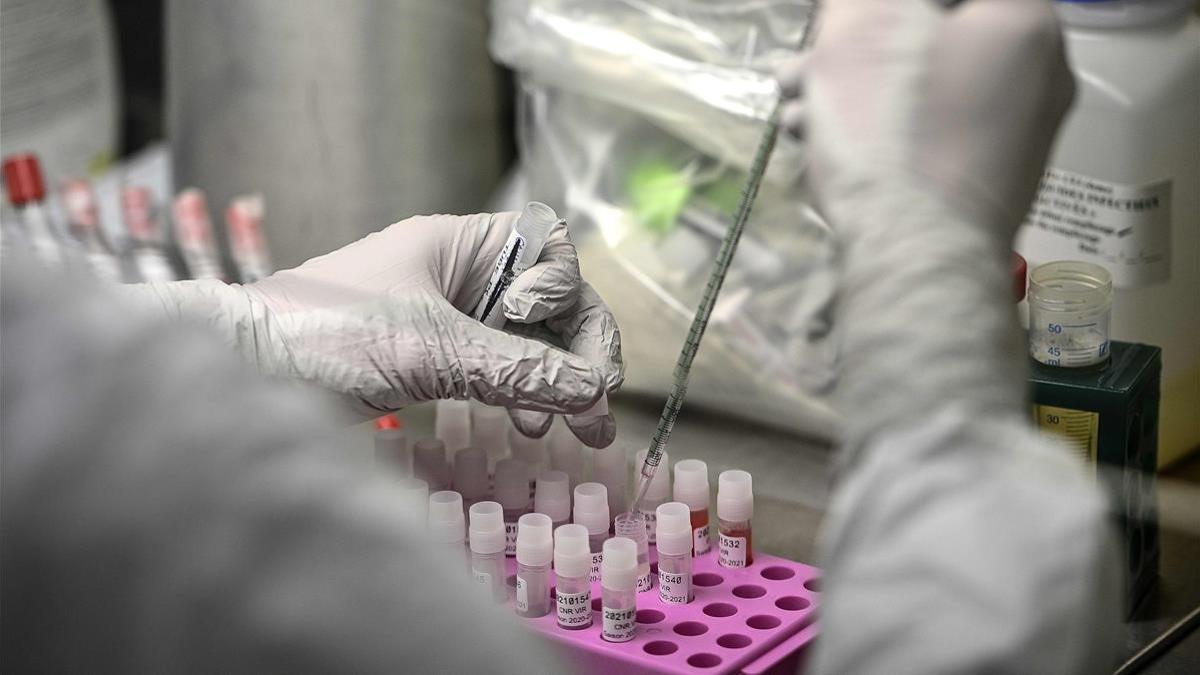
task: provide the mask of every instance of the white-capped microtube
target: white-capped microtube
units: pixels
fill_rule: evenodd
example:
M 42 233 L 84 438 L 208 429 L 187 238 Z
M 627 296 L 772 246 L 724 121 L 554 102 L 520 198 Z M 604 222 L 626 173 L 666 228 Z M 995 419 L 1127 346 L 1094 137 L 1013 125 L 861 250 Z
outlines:
M 546 514 L 529 513 L 519 517 L 516 547 L 517 574 L 516 583 L 516 613 L 524 617 L 531 618 L 544 616 L 549 613 L 551 604 L 550 591 L 550 572 L 553 555 L 552 521 Z
M 482 501 L 471 506 L 469 510 L 469 540 L 472 576 L 475 583 L 485 587 L 496 602 L 503 602 L 507 597 L 505 564 L 504 560 L 505 532 L 502 507 L 499 503 L 491 501 Z
M 499 461 L 496 465 L 494 481 L 494 498 L 503 508 L 506 537 L 505 554 L 509 556 L 515 555 L 518 523 L 521 516 L 529 513 L 531 504 L 528 482 L 528 470 L 526 465 L 519 460 L 508 458 Z
M 644 497 L 636 506 L 644 518 L 647 526 L 651 544 L 655 544 L 656 529 L 655 525 L 656 511 L 657 507 L 671 498 L 671 472 L 667 470 L 657 470 L 647 488 Z M 648 450 L 640 450 L 636 456 L 636 466 L 640 467 L 644 464 Z M 665 451 L 661 453 L 659 467 L 669 467 L 669 454 Z
M 262 227 L 262 222 L 265 210 L 262 194 L 236 196 L 228 205 L 225 214 L 225 218 L 231 254 L 241 283 L 246 284 L 254 282 L 271 275 L 274 271 Z
M 604 542 L 601 586 L 602 590 L 602 639 L 611 642 L 627 642 L 635 637 L 636 629 L 638 565 L 637 560 L 637 545 L 633 540 L 623 537 L 614 537 Z
M 649 558 L 649 551 L 648 536 L 645 519 L 640 512 L 626 512 L 617 515 L 614 521 L 614 530 L 615 536 L 631 539 L 637 546 L 637 580 L 636 587 L 638 592 L 649 592 L 653 588 Z
M 438 438 L 426 438 L 415 442 L 413 449 L 413 473 L 415 477 L 427 482 L 431 490 L 438 491 L 450 488 L 450 467 L 446 461 L 443 443 Z
M 472 406 L 471 420 L 472 438 L 471 446 L 483 449 L 487 453 L 489 471 L 493 469 L 498 461 L 508 456 L 508 429 L 510 424 L 507 409 L 495 406 L 491 406 L 476 402 Z
M 477 502 L 487 499 L 489 495 L 489 481 L 487 467 L 487 454 L 483 449 L 475 447 L 468 447 L 460 450 L 455 453 L 452 482 L 453 489 L 459 492 L 468 508 Z
M 566 630 L 579 630 L 592 626 L 591 581 L 592 555 L 589 544 L 589 534 L 585 526 L 577 524 L 568 524 L 555 528 L 554 533 L 555 547 L 554 554 L 556 619 L 559 627 Z
M 435 417 L 435 436 L 443 442 L 446 450 L 446 459 L 448 463 L 452 462 L 454 453 L 461 449 L 471 445 L 471 405 L 469 400 L 446 399 L 437 401 Z
M 1037 266 L 1030 275 L 1027 295 L 1029 310 L 1029 348 L 1032 358 L 1046 365 L 1071 368 L 1090 366 L 1105 362 L 1109 357 L 1109 329 L 1112 299 L 1112 278 L 1108 271 L 1099 265 L 1078 261 L 1056 261 Z
M 686 459 L 676 463 L 674 467 L 674 481 L 673 492 L 675 501 L 686 504 L 690 510 L 693 544 L 693 554 L 699 556 L 707 553 L 711 550 L 710 529 L 710 500 L 708 468 L 705 462 L 695 459 Z
M 627 488 L 630 469 L 624 445 L 615 442 L 605 448 L 595 448 L 592 453 L 592 480 L 604 484 L 607 490 L 610 513 L 619 513 L 627 509 Z
M 225 274 L 217 253 L 216 243 L 206 200 L 204 193 L 197 188 L 189 188 L 178 194 L 173 203 L 172 211 L 175 227 L 175 238 L 183 257 L 185 264 L 192 279 L 223 279 Z
M 571 506 L 571 492 L 568 475 L 562 471 L 542 471 L 537 480 L 534 501 L 534 511 L 549 516 L 555 528 L 570 522 L 572 513 Z
M 719 535 L 718 548 L 718 564 L 731 568 L 743 568 L 749 566 L 753 559 L 751 522 L 753 515 L 753 499 L 752 478 L 748 472 L 740 470 L 727 470 L 720 474 L 718 480 L 717 510 Z
M 608 507 L 606 488 L 600 483 L 589 482 L 580 484 L 574 489 L 573 522 L 587 528 L 589 536 L 589 546 L 593 556 L 590 578 L 593 581 L 600 581 L 600 565 L 603 559 L 603 543 L 608 538 L 611 522 Z
M 556 420 L 548 434 L 548 443 L 552 470 L 562 471 L 568 475 L 573 490 L 582 481 L 584 457 L 582 444 L 562 420 Z
M 507 239 L 492 268 L 493 272 L 473 314 L 475 319 L 492 328 L 501 329 L 507 322 L 502 308 L 504 295 L 511 281 L 538 262 L 542 248 L 559 219 L 552 208 L 542 202 L 529 202 L 521 212 L 508 235 Z
M 510 426 L 508 433 L 509 446 L 512 458 L 525 462 L 530 471 L 530 484 L 532 488 L 538 474 L 547 467 L 545 438 L 533 438 L 525 436 L 514 426 Z
M 466 533 L 465 521 L 462 498 L 456 491 L 437 491 L 429 495 L 427 529 L 429 539 L 434 546 L 437 554 L 466 563 L 467 559 L 467 550 L 464 545 Z
M 693 536 L 691 524 L 691 511 L 688 505 L 681 502 L 668 502 L 658 506 L 656 519 L 657 533 L 659 599 L 666 604 L 686 604 L 692 600 L 692 558 Z

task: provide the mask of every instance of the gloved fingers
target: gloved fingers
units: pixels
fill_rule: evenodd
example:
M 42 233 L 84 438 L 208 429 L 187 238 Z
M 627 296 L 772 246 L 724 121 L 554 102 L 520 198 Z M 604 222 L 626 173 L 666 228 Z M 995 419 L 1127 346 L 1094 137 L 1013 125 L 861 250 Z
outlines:
M 597 448 L 607 447 L 615 440 L 616 432 L 615 417 L 609 412 L 602 415 L 584 417 L 577 415 L 568 415 L 564 417 L 567 425 L 579 440 L 590 447 Z
M 555 348 L 536 341 L 488 328 L 470 318 L 455 312 L 454 329 L 449 337 L 460 371 L 450 374 L 453 381 L 460 379 L 466 394 L 487 404 L 553 413 L 570 414 L 587 410 L 601 397 L 609 380 L 602 369 L 582 356 Z M 443 395 L 458 395 L 460 386 L 451 382 Z
M 779 86 L 781 95 L 785 99 L 790 99 L 802 97 L 804 92 L 804 84 L 803 79 L 808 61 L 807 53 L 798 53 L 779 64 L 775 70 L 775 77 Z
M 798 140 L 803 140 L 805 137 L 806 105 L 800 99 L 793 99 L 782 104 L 780 120 L 781 127 L 785 130 L 792 136 Z
M 615 391 L 623 381 L 623 363 L 621 352 L 620 332 L 614 317 L 602 298 L 585 280 L 581 285 L 579 295 L 574 306 L 567 311 L 547 319 L 544 324 L 558 336 L 567 350 L 592 364 L 604 378 L 606 391 Z
M 517 408 L 509 408 L 508 411 L 510 419 L 518 431 L 523 435 L 530 438 L 541 438 L 548 432 L 553 421 L 553 414 Z
M 575 304 L 582 283 L 577 252 L 569 237 L 566 222 L 560 222 L 553 227 L 544 245 L 538 262 L 513 280 L 503 299 L 503 311 L 508 320 L 523 323 L 534 323 L 568 310 Z

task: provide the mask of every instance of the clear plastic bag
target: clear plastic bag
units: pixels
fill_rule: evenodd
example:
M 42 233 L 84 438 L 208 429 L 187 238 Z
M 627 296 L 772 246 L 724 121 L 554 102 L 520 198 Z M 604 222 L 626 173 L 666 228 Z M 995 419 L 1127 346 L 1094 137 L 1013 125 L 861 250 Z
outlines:
M 492 54 L 519 72 L 518 128 L 522 161 L 514 199 L 535 196 L 562 209 L 581 254 L 585 275 L 613 307 L 622 330 L 629 391 L 663 395 L 670 386 L 673 368 L 722 236 L 731 222 L 751 158 L 777 93 L 771 70 L 797 46 L 812 3 L 795 1 L 499 0 L 493 3 Z M 834 379 L 830 308 L 832 240 L 827 226 L 802 198 L 798 179 L 803 167 L 802 146 L 781 138 L 694 366 L 688 402 L 822 437 L 831 434 L 833 416 L 825 399 Z

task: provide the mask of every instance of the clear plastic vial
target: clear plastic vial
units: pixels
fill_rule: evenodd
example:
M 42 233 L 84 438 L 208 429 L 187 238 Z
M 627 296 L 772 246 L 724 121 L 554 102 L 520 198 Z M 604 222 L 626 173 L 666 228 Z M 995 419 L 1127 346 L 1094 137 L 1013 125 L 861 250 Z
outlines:
M 634 541 L 637 547 L 637 574 L 636 585 L 638 593 L 652 591 L 652 579 L 649 561 L 649 549 L 646 520 L 641 512 L 626 512 L 618 515 L 614 522 L 614 529 L 616 537 L 624 537 Z
M 544 514 L 550 517 L 555 529 L 570 522 L 571 516 L 571 493 L 569 485 L 569 477 L 563 471 L 543 471 L 537 478 L 534 500 L 534 512 Z
M 461 494 L 465 505 L 469 507 L 478 502 L 487 499 L 489 495 L 488 456 L 482 448 L 469 447 L 461 449 L 455 453 L 452 482 L 453 489 Z
M 507 599 L 506 575 L 504 550 L 505 544 L 505 530 L 503 520 L 503 509 L 498 502 L 484 501 L 472 505 L 469 510 L 470 518 L 469 538 L 471 554 L 471 567 L 473 579 L 478 584 L 487 588 L 494 600 L 501 603 Z
M 656 527 L 655 523 L 657 507 L 671 498 L 671 472 L 667 470 L 660 470 L 655 472 L 643 498 L 636 506 L 646 522 L 649 543 L 654 544 L 656 540 Z M 637 453 L 636 460 L 636 466 L 640 467 L 644 465 L 648 450 L 642 450 Z M 669 454 L 664 451 L 661 456 L 659 467 L 669 467 Z
M 693 555 L 699 556 L 707 553 L 711 550 L 710 527 L 710 499 L 707 463 L 696 459 L 688 459 L 677 462 L 674 467 L 674 500 L 685 504 L 689 507 L 693 541 L 692 546 Z
M 1074 368 L 1104 363 L 1109 357 L 1109 330 L 1112 296 L 1112 279 L 1107 270 L 1096 264 L 1078 261 L 1056 261 L 1037 266 L 1030 275 L 1028 292 L 1029 314 L 1029 354 L 1039 362 L 1047 365 Z
M 592 564 L 590 574 L 590 581 L 600 581 L 601 565 L 603 558 L 603 544 L 608 537 L 611 521 L 608 508 L 606 488 L 601 483 L 580 483 L 574 490 L 573 522 L 585 526 L 588 532 L 589 546 L 592 556 Z
M 553 470 L 562 471 L 568 475 L 572 490 L 582 481 L 583 467 L 583 448 L 582 444 L 562 419 L 555 421 L 547 435 L 551 466 Z
M 461 495 L 452 491 L 436 491 L 429 495 L 428 503 L 427 530 L 429 540 L 436 550 L 453 564 L 455 560 L 465 568 L 468 562 L 465 541 L 465 520 Z
M 519 519 L 530 511 L 531 502 L 528 479 L 528 467 L 521 461 L 514 459 L 502 459 L 496 465 L 494 484 L 494 492 L 495 500 L 500 503 L 504 510 L 504 521 L 506 532 L 506 542 L 505 555 L 515 556 Z
M 608 447 L 594 449 L 592 453 L 592 480 L 606 486 L 610 513 L 620 513 L 628 507 L 626 495 L 629 471 L 629 466 L 624 446 L 619 443 L 612 443 Z
M 565 630 L 580 630 L 592 626 L 591 585 L 590 574 L 592 562 L 592 556 L 589 546 L 587 529 L 583 525 L 567 524 L 554 530 L 555 548 L 554 552 L 556 617 L 558 626 Z
M 611 642 L 626 642 L 632 640 L 636 634 L 637 586 L 638 565 L 637 560 L 637 545 L 633 540 L 623 537 L 614 537 L 604 543 L 604 559 L 602 567 L 602 639 Z
M 436 438 L 428 438 L 419 440 L 414 444 L 412 453 L 413 473 L 415 477 L 425 481 L 432 490 L 447 490 L 450 486 L 450 468 L 445 458 L 445 451 L 443 442 Z
M 550 574 L 553 552 L 552 523 L 550 517 L 543 514 L 531 513 L 520 516 L 516 544 L 517 573 L 516 578 L 516 611 L 518 615 L 529 618 L 541 617 L 549 613 L 551 604 L 550 593 Z
M 721 473 L 718 479 L 718 499 L 717 507 L 719 539 L 718 544 L 718 564 L 730 568 L 747 568 L 753 561 L 751 520 L 753 515 L 753 502 L 752 479 L 748 472 L 740 470 L 729 470 Z
M 693 600 L 692 581 L 692 562 L 693 533 L 691 525 L 691 510 L 687 504 L 680 502 L 669 502 L 659 506 L 657 510 L 657 533 L 659 597 L 664 604 L 685 604 Z

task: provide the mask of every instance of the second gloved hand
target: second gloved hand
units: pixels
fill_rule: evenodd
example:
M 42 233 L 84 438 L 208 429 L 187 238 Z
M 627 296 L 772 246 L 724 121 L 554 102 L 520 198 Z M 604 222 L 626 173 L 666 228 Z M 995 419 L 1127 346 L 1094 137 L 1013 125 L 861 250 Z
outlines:
M 495 260 L 515 222 L 516 212 L 461 216 L 420 216 L 407 219 L 333 252 L 244 287 L 208 281 L 149 284 L 131 292 L 154 295 L 170 312 L 201 317 L 220 331 L 264 374 L 308 381 L 347 397 L 356 409 L 373 416 L 422 401 L 467 397 L 516 410 L 514 420 L 524 432 L 537 436 L 548 429 L 548 413 L 566 413 L 568 424 L 586 444 L 604 447 L 616 436 L 611 415 L 575 419 L 569 415 L 589 409 L 605 392 L 617 389 L 623 378 L 619 333 L 611 313 L 595 291 L 581 279 L 576 251 L 561 223 L 549 236 L 537 264 L 515 278 L 504 299 L 507 331 L 490 330 L 469 316 L 484 291 Z

